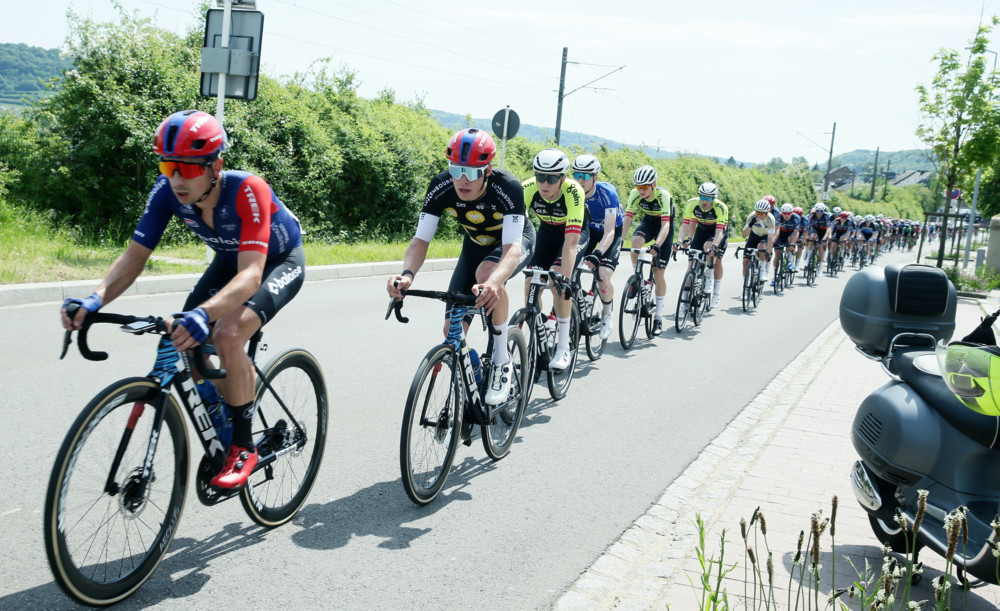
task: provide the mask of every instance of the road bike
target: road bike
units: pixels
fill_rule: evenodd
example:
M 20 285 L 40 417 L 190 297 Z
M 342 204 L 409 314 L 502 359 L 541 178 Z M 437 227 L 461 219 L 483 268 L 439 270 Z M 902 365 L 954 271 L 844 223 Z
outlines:
M 745 251 L 750 253 L 747 269 L 743 279 L 742 302 L 743 311 L 747 312 L 751 309 L 757 307 L 763 290 L 764 282 L 761 278 L 762 266 L 769 263 L 760 263 L 759 254 L 766 251 L 757 247 L 750 249 L 743 247 L 737 247 L 734 257 L 738 259 L 740 251 Z M 766 255 L 767 262 L 770 262 L 770 255 Z
M 803 270 L 803 278 L 807 286 L 814 285 L 817 273 L 820 262 L 817 245 L 820 241 L 808 239 L 806 241 L 807 247 L 810 251 L 810 255 Z
M 652 339 L 655 310 L 655 301 L 653 295 L 654 280 L 653 275 L 653 266 L 654 256 L 646 246 L 639 248 L 621 248 L 622 252 L 636 252 L 637 256 L 634 272 L 629 278 L 622 293 L 622 298 L 619 310 L 619 339 L 623 349 L 627 350 L 631 348 L 636 338 L 640 321 L 643 321 L 646 337 Z
M 476 296 L 459 293 L 408 289 L 403 296 L 436 299 L 448 306 L 449 326 L 446 340 L 430 350 L 417 368 L 406 399 L 400 438 L 400 467 L 404 489 L 411 500 L 420 505 L 428 504 L 440 493 L 447 479 L 461 437 L 467 446 L 471 444 L 471 428 L 478 424 L 486 454 L 495 461 L 507 455 L 515 438 L 527 403 L 524 388 L 531 383 L 525 376 L 528 365 L 526 342 L 519 328 L 508 328 L 507 341 L 511 367 L 510 391 L 505 400 L 494 406 L 484 404 L 483 396 L 494 366 L 491 359 L 495 337 L 501 333 L 493 326 L 491 314 L 479 309 L 489 336 L 487 348 L 479 358 L 481 370 L 477 381 L 477 367 L 467 342 L 463 322 L 469 309 L 475 306 Z M 385 319 L 394 313 L 397 320 L 405 324 L 410 321 L 400 313 L 405 300 L 391 299 Z
M 795 273 L 795 245 L 790 243 L 780 249 L 781 254 L 779 255 L 774 277 L 772 283 L 773 290 L 775 295 L 780 294 L 786 286 L 791 286 Z
M 827 246 L 827 272 L 830 277 L 836 277 L 840 264 L 839 254 L 841 249 L 839 243 L 832 239 L 831 239 Z
M 570 364 L 564 369 L 553 369 L 550 364 L 556 352 L 556 323 L 554 314 L 548 316 L 541 311 L 541 294 L 549 285 L 550 280 L 564 296 L 572 296 L 571 282 L 564 276 L 556 272 L 536 267 L 530 267 L 521 271 L 530 278 L 527 305 L 516 311 L 509 321 L 509 328 L 516 327 L 522 329 L 527 345 L 528 362 L 525 393 L 527 402 L 530 398 L 534 382 L 540 379 L 542 372 L 546 373 L 550 395 L 555 401 L 564 398 L 571 384 L 577 363 L 579 342 L 581 335 L 581 316 L 579 306 L 576 301 L 571 299 L 571 310 L 569 336 Z M 528 329 L 523 328 L 527 323 Z
M 259 525 L 270 528 L 286 523 L 301 509 L 316 479 L 324 451 L 327 422 L 327 393 L 323 373 L 316 359 L 304 349 L 288 349 L 260 368 L 256 365 L 255 414 L 251 433 L 260 459 L 244 488 L 230 490 L 212 487 L 209 481 L 221 470 L 228 452 L 192 379 L 192 363 L 207 380 L 225 377 L 225 370 L 210 368 L 199 345 L 191 354 L 177 352 L 171 344 L 165 319 L 106 313 L 88 314 L 76 338 L 80 352 L 88 360 L 106 360 L 107 353 L 90 350 L 87 331 L 96 323 L 119 324 L 122 330 L 135 335 L 152 334 L 161 336 L 154 368 L 147 376 L 125 378 L 106 387 L 89 402 L 68 431 L 57 455 L 48 486 L 44 509 L 44 538 L 48 560 L 57 584 L 73 599 L 88 605 L 109 605 L 127 598 L 146 582 L 163 559 L 177 530 L 188 486 L 188 430 L 185 413 L 197 432 L 205 452 L 195 474 L 197 499 L 209 507 L 239 495 L 244 511 Z M 248 355 L 252 361 L 267 351 L 259 330 L 249 342 Z M 71 342 L 71 331 L 65 333 L 63 357 Z M 66 309 L 71 318 L 79 306 L 73 303 Z
M 703 251 L 686 248 L 679 248 L 676 250 L 686 252 L 691 262 L 691 268 L 686 271 L 681 286 L 676 308 L 675 321 L 675 329 L 678 333 L 682 331 L 689 316 L 695 326 L 699 326 L 705 314 L 710 310 L 711 295 L 706 291 L 707 273 L 708 267 L 707 262 L 708 254 Z M 676 261 L 676 251 L 674 255 Z
M 607 338 L 601 339 L 599 334 L 602 324 L 602 308 L 598 306 L 599 284 L 601 280 L 600 273 L 600 259 L 592 254 L 583 259 L 574 271 L 572 278 L 573 295 L 577 310 L 580 314 L 580 333 L 584 338 L 588 358 L 592 361 L 599 360 L 607 344 Z M 592 280 L 589 290 L 584 290 L 581 285 L 581 276 L 584 271 L 591 273 Z M 594 265 L 593 269 L 585 265 L 584 260 Z

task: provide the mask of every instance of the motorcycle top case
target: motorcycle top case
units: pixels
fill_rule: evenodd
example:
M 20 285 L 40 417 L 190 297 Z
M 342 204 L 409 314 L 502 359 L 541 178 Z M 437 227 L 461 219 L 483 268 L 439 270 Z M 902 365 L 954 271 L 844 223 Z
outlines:
M 872 356 L 886 356 L 894 336 L 907 332 L 930 334 L 937 340 L 949 341 L 954 332 L 957 298 L 955 287 L 940 268 L 916 264 L 891 264 L 884 268 L 868 267 L 853 275 L 845 287 L 840 304 L 840 320 L 842 328 L 854 344 Z

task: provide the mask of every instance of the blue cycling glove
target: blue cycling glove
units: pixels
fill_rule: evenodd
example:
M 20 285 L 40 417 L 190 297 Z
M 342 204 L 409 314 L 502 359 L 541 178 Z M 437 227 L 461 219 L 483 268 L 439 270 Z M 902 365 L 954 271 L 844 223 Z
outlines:
M 97 312 L 103 305 L 103 299 L 95 292 L 83 299 L 73 298 L 65 298 L 61 308 L 66 309 L 70 304 L 78 304 L 89 313 Z
M 210 333 L 209 323 L 210 319 L 206 311 L 202 307 L 198 307 L 193 310 L 183 313 L 183 318 L 179 321 L 175 321 L 175 324 L 184 327 L 189 333 L 194 340 L 200 344 L 206 341 Z

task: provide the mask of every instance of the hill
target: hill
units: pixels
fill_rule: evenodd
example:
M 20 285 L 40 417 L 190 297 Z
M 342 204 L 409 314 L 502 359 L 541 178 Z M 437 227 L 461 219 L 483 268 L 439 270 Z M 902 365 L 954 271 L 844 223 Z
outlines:
M 890 172 L 901 173 L 905 171 L 934 171 L 935 167 L 932 162 L 928 159 L 924 150 L 915 149 L 896 151 L 880 151 L 878 157 L 879 169 L 883 172 L 887 161 L 890 166 Z M 875 158 L 875 151 L 861 149 L 834 156 L 832 164 L 833 168 L 845 166 L 859 173 L 870 172 Z M 826 167 L 826 163 L 819 163 L 822 168 Z
M 42 82 L 60 74 L 71 66 L 70 62 L 61 58 L 58 50 L 35 47 L 20 43 L 0 43 L 0 107 L 14 107 L 21 106 L 24 98 L 36 98 L 47 94 Z

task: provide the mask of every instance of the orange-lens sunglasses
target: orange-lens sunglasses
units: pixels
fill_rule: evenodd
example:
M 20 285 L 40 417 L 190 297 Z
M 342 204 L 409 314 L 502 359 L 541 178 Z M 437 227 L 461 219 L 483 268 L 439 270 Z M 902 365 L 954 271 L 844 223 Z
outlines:
M 194 162 L 164 161 L 159 161 L 159 169 L 161 173 L 168 177 L 172 177 L 175 171 L 179 172 L 183 179 L 188 180 L 203 176 L 212 162 Z

